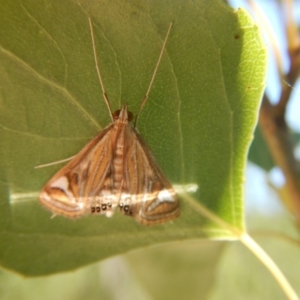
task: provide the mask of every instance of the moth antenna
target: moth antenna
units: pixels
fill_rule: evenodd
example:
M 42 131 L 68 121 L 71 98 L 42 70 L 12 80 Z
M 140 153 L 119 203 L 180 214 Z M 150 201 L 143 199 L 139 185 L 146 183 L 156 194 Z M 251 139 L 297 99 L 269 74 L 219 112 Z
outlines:
M 36 169 L 42 168 L 58 164 L 63 163 L 69 161 L 75 157 L 76 156 L 71 156 L 73 157 L 70 157 L 66 159 L 61 160 L 53 162 L 40 165 L 33 167 Z
M 170 24 L 165 38 L 163 44 L 159 57 L 154 70 L 150 83 L 146 93 L 142 101 L 138 112 L 135 119 L 134 126 L 136 127 L 137 122 L 141 111 L 145 105 L 148 99 L 149 94 L 153 84 L 157 71 L 160 64 L 165 47 L 171 30 L 173 23 L 172 25 L 172 21 Z
M 101 87 L 103 95 L 104 98 L 110 114 L 111 119 L 113 122 L 113 116 L 109 100 L 106 92 L 104 86 L 100 71 L 99 64 L 98 66 L 98 61 L 96 52 L 96 48 L 95 43 L 94 34 L 92 22 L 90 18 L 87 19 L 89 19 L 89 23 L 91 34 L 93 49 L 94 59 L 97 72 Z

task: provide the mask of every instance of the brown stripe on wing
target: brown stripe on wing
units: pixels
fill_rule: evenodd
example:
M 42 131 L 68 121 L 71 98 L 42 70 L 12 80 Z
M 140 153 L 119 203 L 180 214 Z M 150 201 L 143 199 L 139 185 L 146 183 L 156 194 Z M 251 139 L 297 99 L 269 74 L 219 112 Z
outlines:
M 120 203 L 120 210 L 126 215 L 132 216 L 139 222 L 145 225 L 152 225 L 162 223 L 177 218 L 180 212 L 178 199 L 169 181 L 164 175 L 152 154 L 149 148 L 143 140 L 139 133 L 130 125 L 128 125 L 125 141 L 126 145 L 124 160 L 124 180 Z
M 94 157 L 91 161 L 90 171 L 85 190 L 85 195 L 92 198 L 91 209 L 91 213 L 105 214 L 110 217 L 118 204 L 119 198 L 119 189 L 116 191 L 116 187 L 120 186 L 121 178 L 118 179 L 116 167 L 118 166 L 123 168 L 123 155 L 118 158 L 117 154 L 120 142 L 123 144 L 121 140 L 124 138 L 124 130 L 126 125 L 121 122 L 120 119 L 114 121 L 113 126 L 107 135 L 106 140 L 103 144 L 95 149 Z M 121 159 L 121 164 L 116 162 Z
M 90 167 L 94 160 L 97 160 L 96 154 L 98 156 L 111 130 L 113 124 L 110 124 L 93 139 L 68 163 L 59 171 L 55 174 L 41 191 L 39 199 L 44 206 L 56 214 L 60 214 L 72 218 L 79 217 L 89 212 L 93 196 L 91 197 L 89 193 L 91 187 L 95 187 L 89 183 L 91 172 L 96 172 L 96 169 Z M 111 163 L 109 159 L 106 164 L 102 162 L 101 166 L 103 170 L 108 169 L 107 165 Z M 97 190 L 101 190 L 101 180 L 100 182 L 100 187 L 98 182 Z M 94 179 L 95 174 L 92 176 Z

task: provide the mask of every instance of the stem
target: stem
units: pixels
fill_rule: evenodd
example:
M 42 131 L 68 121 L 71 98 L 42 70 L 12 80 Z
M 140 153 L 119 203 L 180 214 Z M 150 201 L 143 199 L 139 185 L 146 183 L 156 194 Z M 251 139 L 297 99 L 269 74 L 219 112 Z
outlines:
M 278 283 L 288 299 L 295 300 L 299 300 L 298 296 L 289 283 L 284 275 L 274 262 L 268 255 L 248 234 L 241 230 L 233 226 L 212 212 L 207 209 L 207 208 L 197 201 L 190 195 L 186 193 L 182 195 L 192 208 L 208 219 L 212 221 L 221 227 L 227 230 L 244 244 L 262 263 L 270 272 Z
M 272 105 L 265 94 L 260 112 L 259 120 L 259 124 L 271 154 L 275 163 L 282 171 L 285 177 L 286 182 L 285 187 L 286 196 L 285 199 L 285 205 L 296 218 L 296 222 L 300 228 L 300 191 L 298 179 L 299 175 L 299 167 L 293 152 L 293 144 L 289 130 L 284 117 L 286 101 L 279 102 L 277 106 Z M 285 95 L 284 91 L 282 94 Z
M 294 300 L 298 300 L 299 298 L 298 296 L 284 275 L 278 267 L 270 257 L 247 233 L 245 233 L 239 237 L 240 241 L 253 253 L 270 272 L 278 283 L 288 299 Z

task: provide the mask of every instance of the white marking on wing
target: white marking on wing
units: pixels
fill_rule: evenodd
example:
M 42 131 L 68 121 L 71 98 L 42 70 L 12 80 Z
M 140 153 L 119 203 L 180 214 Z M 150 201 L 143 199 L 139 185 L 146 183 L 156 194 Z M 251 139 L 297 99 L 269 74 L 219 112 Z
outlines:
M 64 176 L 62 177 L 61 177 L 52 183 L 51 186 L 53 188 L 58 188 L 64 190 L 64 191 L 67 190 L 69 183 L 66 177 Z
M 166 189 L 164 189 L 159 192 L 156 199 L 148 206 L 147 211 L 149 212 L 156 209 L 161 203 L 166 202 L 175 202 L 174 195 L 173 193 L 170 193 L 170 191 Z
M 127 205 L 129 203 L 130 205 L 131 199 L 135 196 L 127 193 L 122 193 L 120 199 L 121 201 L 120 202 L 124 201 Z
M 72 193 L 68 190 L 69 184 L 69 183 L 68 179 L 64 176 L 62 176 L 51 184 L 51 188 L 58 188 L 64 191 L 71 203 L 75 203 L 77 202 Z
M 165 189 L 159 192 L 157 197 L 160 203 L 161 202 L 165 202 L 165 201 L 169 202 L 173 202 L 175 201 L 173 196 L 175 196 L 169 192 L 170 191 Z

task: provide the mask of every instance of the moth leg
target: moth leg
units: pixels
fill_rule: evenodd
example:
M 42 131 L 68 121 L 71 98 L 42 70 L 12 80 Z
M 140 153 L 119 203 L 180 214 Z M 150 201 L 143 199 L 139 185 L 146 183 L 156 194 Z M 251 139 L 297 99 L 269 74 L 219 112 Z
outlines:
M 37 169 L 50 166 L 66 162 L 71 160 L 76 156 L 74 156 L 61 160 L 58 161 L 45 164 L 43 164 L 33 167 L 36 169 Z

